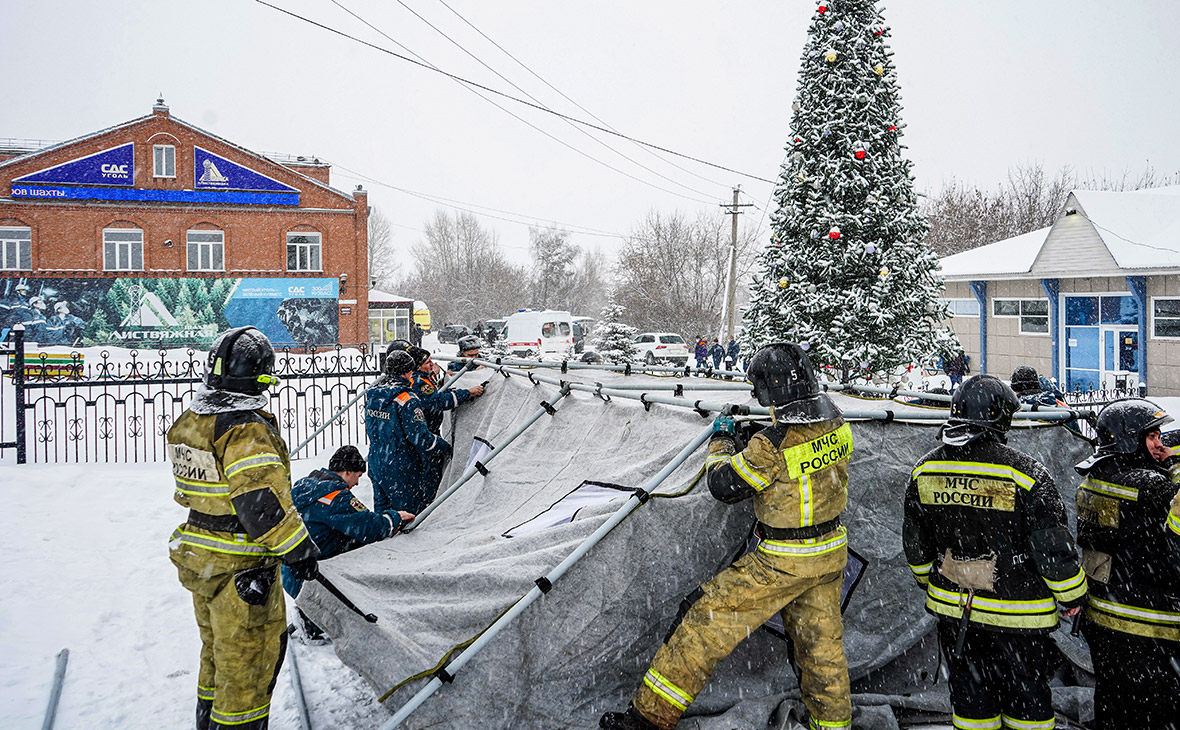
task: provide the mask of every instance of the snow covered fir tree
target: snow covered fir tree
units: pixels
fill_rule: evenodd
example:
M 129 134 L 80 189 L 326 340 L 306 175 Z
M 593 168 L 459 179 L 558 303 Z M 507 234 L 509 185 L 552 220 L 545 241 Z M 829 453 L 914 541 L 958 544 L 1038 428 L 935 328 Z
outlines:
M 607 304 L 602 310 L 591 341 L 591 346 L 607 363 L 620 364 L 631 362 L 637 357 L 638 350 L 634 342 L 634 337 L 638 331 L 635 327 L 624 324 L 620 321 L 625 310 L 623 306 L 615 303 L 613 291 Z
M 927 363 L 957 344 L 952 334 L 937 324 L 944 313 L 937 299 L 943 287 L 934 254 L 923 242 L 928 226 L 918 212 L 910 162 L 902 155 L 900 105 L 897 77 L 888 45 L 889 30 L 873 0 L 819 0 L 803 55 L 786 156 L 775 192 L 776 211 L 771 215 L 772 239 L 760 255 L 751 290 L 744 347 L 751 349 L 772 341 L 796 341 L 808 348 L 815 365 L 834 369 L 842 380 L 887 371 L 902 365 Z

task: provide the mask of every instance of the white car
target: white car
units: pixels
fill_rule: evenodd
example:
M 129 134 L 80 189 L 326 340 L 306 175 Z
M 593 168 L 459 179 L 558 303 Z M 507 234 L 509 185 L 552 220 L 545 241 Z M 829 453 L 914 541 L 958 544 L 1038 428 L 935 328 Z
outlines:
M 685 365 L 689 357 L 689 349 L 683 338 L 679 335 L 674 333 L 642 333 L 635 336 L 634 341 L 638 351 L 638 358 L 646 364 L 651 365 L 662 362 L 680 366 Z

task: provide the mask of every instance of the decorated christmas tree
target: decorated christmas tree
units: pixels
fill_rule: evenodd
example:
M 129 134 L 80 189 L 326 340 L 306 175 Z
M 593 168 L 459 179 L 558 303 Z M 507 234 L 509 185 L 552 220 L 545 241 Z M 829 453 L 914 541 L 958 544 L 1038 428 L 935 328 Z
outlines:
M 635 361 L 638 351 L 633 338 L 638 331 L 635 327 L 624 324 L 620 321 L 626 307 L 616 304 L 612 291 L 606 306 L 602 310 L 591 341 L 591 346 L 607 363 L 620 364 Z
M 887 371 L 902 365 L 926 363 L 955 343 L 953 335 L 937 324 L 945 314 L 937 299 L 943 287 L 935 256 L 923 241 L 928 226 L 918 213 L 910 162 L 902 155 L 899 87 L 887 40 L 890 32 L 873 0 L 820 0 L 809 31 L 792 118 L 786 157 L 775 192 L 777 210 L 771 215 L 772 239 L 761 254 L 753 282 L 743 345 L 751 350 L 772 341 L 795 341 L 807 348 L 815 365 L 833 368 L 842 379 Z

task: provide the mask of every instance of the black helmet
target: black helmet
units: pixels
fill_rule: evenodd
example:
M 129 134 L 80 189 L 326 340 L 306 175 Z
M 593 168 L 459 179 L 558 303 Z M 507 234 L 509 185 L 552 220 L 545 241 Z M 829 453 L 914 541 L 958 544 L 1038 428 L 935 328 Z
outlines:
M 953 392 L 950 417 L 939 434 L 945 442 L 960 445 L 967 443 L 987 432 L 1002 436 L 1010 429 L 1013 414 L 1020 410 L 1021 404 L 1014 391 L 994 376 L 980 374 L 967 379 Z
M 395 376 L 405 375 L 415 369 L 416 365 L 413 356 L 408 352 L 400 350 L 394 350 L 386 355 L 385 361 L 383 367 L 383 372 L 388 375 Z
M 274 375 L 275 357 L 274 349 L 265 335 L 252 326 L 244 326 L 224 332 L 214 342 L 209 353 L 204 381 L 209 388 L 236 392 L 252 395 L 259 395 L 279 379 Z
M 431 356 L 430 352 L 421 347 L 411 346 L 407 351 L 411 356 L 414 359 L 415 367 L 419 367 L 427 361 Z
M 481 348 L 482 344 L 480 338 L 473 335 L 468 335 L 459 339 L 457 343 L 459 353 L 470 350 L 477 350 Z
M 812 364 L 803 348 L 795 343 L 770 343 L 760 348 L 751 359 L 746 374 L 747 381 L 753 384 L 753 393 L 762 406 L 780 406 L 790 402 L 814 396 L 821 393 Z
M 365 473 L 367 469 L 367 465 L 364 458 L 356 447 L 352 445 L 346 445 L 339 448 L 332 456 L 329 461 L 328 468 L 330 471 L 341 473 L 348 471 Z
M 1124 399 L 1110 403 L 1099 412 L 1096 425 L 1097 439 L 1097 448 L 1095 454 L 1078 465 L 1078 469 L 1087 469 L 1102 459 L 1110 456 L 1135 454 L 1146 449 L 1145 438 L 1148 433 L 1172 422 L 1173 418 L 1155 404 L 1143 399 Z
M 1016 368 L 1011 375 L 1010 382 L 1011 387 L 1018 395 L 1022 395 L 1041 392 L 1041 387 L 1037 373 L 1034 368 L 1026 365 L 1021 365 Z
M 392 352 L 397 351 L 409 351 L 413 346 L 410 342 L 404 339 L 396 339 L 388 343 L 385 352 L 387 355 Z

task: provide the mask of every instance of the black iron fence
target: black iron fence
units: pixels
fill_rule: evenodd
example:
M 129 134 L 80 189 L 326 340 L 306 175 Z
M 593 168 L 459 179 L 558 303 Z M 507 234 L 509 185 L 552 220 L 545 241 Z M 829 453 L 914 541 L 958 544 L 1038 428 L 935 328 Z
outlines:
M 27 352 L 19 330 L 0 346 L 0 460 L 20 462 L 154 462 L 166 460 L 165 433 L 200 387 L 206 353 L 192 350 L 128 351 L 91 350 L 67 355 Z M 308 456 L 330 446 L 364 441 L 363 391 L 379 376 L 377 358 L 367 347 L 349 348 L 339 346 L 329 349 L 280 350 L 276 354 L 276 371 L 282 381 L 268 390 L 271 411 L 277 416 L 282 434 L 292 450 L 306 442 L 298 456 Z

